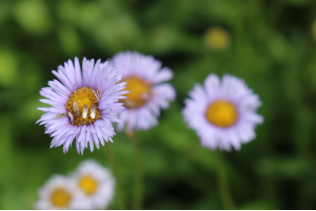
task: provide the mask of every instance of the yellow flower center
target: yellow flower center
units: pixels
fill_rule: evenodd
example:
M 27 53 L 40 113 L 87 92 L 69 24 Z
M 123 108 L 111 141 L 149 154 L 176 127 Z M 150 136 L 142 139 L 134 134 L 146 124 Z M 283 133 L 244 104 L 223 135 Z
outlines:
M 205 36 L 206 42 L 210 47 L 216 50 L 223 50 L 227 48 L 230 44 L 231 40 L 229 35 L 227 32 L 227 31 L 220 27 L 215 27 L 211 29 L 210 29 L 207 31 Z
M 237 120 L 238 116 L 238 114 L 235 106 L 231 103 L 223 100 L 219 100 L 214 102 L 209 105 L 206 111 L 205 115 L 209 122 L 217 126 L 222 127 L 229 127 L 235 124 Z
M 78 89 L 72 93 L 67 102 L 65 106 L 67 110 L 67 111 L 71 113 L 73 117 L 73 122 L 72 120 L 71 124 L 78 126 L 86 124 L 90 124 L 94 122 L 96 120 L 101 118 L 101 114 L 98 108 L 98 101 L 94 90 L 86 87 L 81 87 L 83 88 Z M 101 97 L 101 93 L 99 91 L 98 93 L 99 97 Z
M 71 196 L 69 192 L 62 188 L 58 188 L 52 193 L 51 198 L 51 200 L 54 205 L 58 207 L 66 207 L 69 203 L 71 199 Z
M 125 91 L 129 89 L 130 93 L 126 94 L 127 99 L 123 99 L 119 101 L 125 104 L 123 105 L 128 108 L 137 108 L 142 106 L 149 100 L 151 92 L 151 87 L 149 83 L 138 77 L 132 76 L 121 80 L 123 81 L 120 82 L 127 82 Z
M 79 182 L 79 186 L 84 190 L 86 194 L 90 195 L 94 193 L 96 191 L 98 183 L 97 185 L 97 183 L 94 179 L 88 176 L 85 176 L 81 178 Z

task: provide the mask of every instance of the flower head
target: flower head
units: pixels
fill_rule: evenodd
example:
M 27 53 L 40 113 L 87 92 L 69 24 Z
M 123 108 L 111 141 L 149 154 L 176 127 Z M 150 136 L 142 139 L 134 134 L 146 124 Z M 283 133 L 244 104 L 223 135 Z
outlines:
M 168 108 L 170 100 L 174 100 L 175 96 L 175 91 L 171 85 L 167 83 L 162 83 L 171 79 L 173 75 L 172 71 L 165 67 L 161 69 L 161 62 L 156 60 L 152 56 L 148 56 L 135 52 L 125 52 L 116 54 L 113 58 L 112 62 L 117 72 L 123 74 L 123 77 L 121 81 L 127 82 L 125 89 L 131 91 L 126 95 L 127 99 L 120 100 L 124 105 L 126 109 L 119 116 L 121 121 L 118 125 L 118 129 L 122 130 L 126 123 L 128 131 L 138 130 L 140 129 L 145 130 L 150 128 L 157 124 L 157 118 L 160 114 L 160 108 Z
M 230 151 L 232 146 L 237 150 L 241 148 L 241 143 L 247 143 L 255 138 L 255 134 L 254 129 L 256 125 L 263 122 L 263 118 L 256 113 L 256 109 L 261 105 L 258 95 L 254 94 L 252 90 L 247 87 L 243 80 L 242 80 L 230 75 L 223 75 L 222 83 L 216 74 L 210 74 L 204 82 L 204 88 L 200 85 L 196 85 L 189 95 L 192 98 L 185 101 L 186 106 L 183 111 L 184 117 L 190 128 L 194 129 L 200 138 L 202 146 L 214 149 L 218 148 L 224 150 Z
M 63 144 L 63 152 L 67 152 L 72 143 L 74 138 L 76 138 L 76 145 L 78 153 L 82 153 L 89 143 L 91 152 L 94 148 L 94 143 L 99 150 L 99 140 L 104 146 L 104 140 L 113 142 L 112 138 L 115 133 L 111 122 L 115 122 L 119 121 L 116 115 L 124 109 L 123 104 L 117 101 L 127 98 L 121 95 L 129 92 L 127 91 L 122 91 L 125 87 L 125 83 L 117 83 L 122 77 L 114 72 L 113 67 L 106 62 L 101 64 L 99 59 L 95 64 L 94 59 L 88 60 L 84 57 L 81 70 L 78 58 L 76 56 L 74 65 L 72 61 L 65 62 L 64 67 L 60 65 L 57 71 L 51 71 L 60 81 L 54 80 L 48 82 L 49 87 L 42 88 L 40 94 L 48 99 L 39 100 L 52 106 L 48 108 L 37 108 L 46 112 L 37 122 L 41 122 L 40 125 L 45 123 L 46 133 L 50 134 L 53 139 L 51 143 L 51 147 L 57 147 Z
M 85 161 L 80 164 L 73 176 L 76 180 L 76 182 L 79 187 L 80 191 L 84 196 L 83 203 L 85 203 L 86 207 L 90 207 L 93 209 L 106 209 L 106 208 L 114 197 L 115 180 L 109 171 L 94 160 L 90 159 Z
M 40 198 L 35 205 L 36 209 L 42 209 L 40 210 L 47 209 L 91 209 L 81 202 L 83 202 L 84 195 L 80 191 L 74 179 L 64 176 L 59 175 L 55 175 L 49 179 L 44 185 L 44 186 L 39 189 L 38 193 Z

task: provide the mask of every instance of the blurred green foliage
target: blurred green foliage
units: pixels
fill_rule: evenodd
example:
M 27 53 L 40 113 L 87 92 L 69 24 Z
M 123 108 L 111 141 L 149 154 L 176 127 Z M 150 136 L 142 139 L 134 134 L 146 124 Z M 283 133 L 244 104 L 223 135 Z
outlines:
M 311 32 L 311 26 L 316 17 L 316 2 L 312 0 L 181 0 L 174 1 L 164 0 L 147 1 L 143 0 L 66 1 L 23 0 L 19 1 L 0 0 L 0 209 L 33 209 L 34 202 L 38 199 L 37 191 L 52 174 L 66 174 L 74 169 L 80 161 L 92 157 L 107 167 L 108 163 L 103 148 L 92 153 L 87 148 L 81 157 L 72 146 L 69 153 L 64 155 L 61 148 L 49 149 L 51 138 L 44 134 L 44 127 L 34 124 L 43 113 L 35 108 L 44 105 L 39 102 L 39 90 L 47 85 L 47 81 L 55 78 L 50 71 L 67 60 L 76 56 L 106 60 L 119 51 L 131 50 L 153 55 L 174 71 L 174 78 L 171 82 L 177 91 L 177 99 L 168 110 L 163 111 L 157 127 L 140 133 L 145 180 L 145 209 L 222 209 L 217 183 L 213 159 L 213 152 L 200 146 L 198 136 L 184 124 L 182 115 L 183 101 L 196 82 L 201 83 L 209 73 L 223 74 L 229 73 L 244 79 L 249 86 L 259 95 L 263 103 L 258 112 L 265 117 L 265 123 L 256 129 L 257 138 L 237 152 L 224 153 L 226 169 L 237 209 L 316 209 L 316 142 L 314 138 L 316 134 L 316 68 L 315 39 Z M 111 145 L 117 158 L 127 200 L 131 203 L 133 169 L 131 144 L 124 133 L 118 133 Z M 225 51 L 213 51 L 204 39 L 207 30 L 216 26 L 222 27 L 231 35 L 231 44 Z M 117 204 L 114 200 L 109 208 L 118 209 Z

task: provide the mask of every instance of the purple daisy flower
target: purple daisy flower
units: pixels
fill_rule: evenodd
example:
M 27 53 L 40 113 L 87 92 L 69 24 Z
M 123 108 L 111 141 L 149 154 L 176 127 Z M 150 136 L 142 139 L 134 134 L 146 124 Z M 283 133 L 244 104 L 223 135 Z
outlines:
M 184 117 L 190 128 L 194 129 L 200 138 L 202 146 L 215 150 L 214 149 L 218 148 L 222 150 L 230 151 L 232 146 L 237 150 L 241 148 L 241 143 L 246 143 L 254 139 L 256 135 L 255 134 L 254 129 L 256 125 L 263 122 L 263 117 L 257 114 L 256 110 L 261 104 L 258 95 L 254 94 L 252 90 L 248 88 L 244 81 L 233 76 L 229 75 L 223 75 L 222 83 L 216 74 L 210 74 L 204 82 L 204 88 L 200 85 L 195 85 L 194 89 L 188 93 L 191 98 L 184 101 L 186 105 L 183 111 Z
M 94 148 L 94 143 L 99 150 L 99 141 L 104 146 L 104 140 L 113 142 L 112 138 L 115 133 L 111 122 L 118 122 L 117 114 L 124 110 L 123 104 L 117 101 L 127 98 L 121 95 L 128 93 L 130 91 L 122 91 L 125 87 L 126 82 L 118 83 L 122 76 L 115 74 L 113 67 L 106 62 L 101 64 L 100 58 L 95 64 L 94 59 L 88 60 L 84 57 L 81 70 L 78 58 L 76 56 L 75 64 L 70 60 L 62 66 L 58 66 L 58 71 L 51 71 L 60 81 L 55 79 L 48 82 L 49 87 L 42 88 L 39 94 L 49 99 L 40 99 L 41 102 L 46 103 L 53 107 L 37 109 L 47 112 L 37 121 L 40 125 L 44 124 L 46 129 L 45 133 L 50 134 L 53 138 L 51 144 L 51 148 L 63 145 L 63 152 L 68 152 L 69 146 L 71 146 L 74 138 L 76 138 L 76 145 L 78 153 L 83 154 L 84 149 L 89 145 L 92 152 Z
M 129 132 L 140 129 L 145 130 L 149 129 L 157 124 L 157 118 L 160 114 L 160 108 L 168 108 L 170 100 L 174 100 L 175 96 L 175 89 L 168 83 L 162 83 L 169 80 L 174 76 L 172 72 L 168 67 L 161 68 L 161 62 L 156 60 L 153 56 L 148 56 L 135 52 L 125 52 L 116 54 L 112 60 L 116 72 L 124 74 L 121 81 L 127 82 L 126 89 L 131 92 L 127 94 L 127 98 L 119 101 L 123 102 L 126 109 L 119 116 L 121 122 L 118 123 L 118 130 L 122 130 L 126 124 Z

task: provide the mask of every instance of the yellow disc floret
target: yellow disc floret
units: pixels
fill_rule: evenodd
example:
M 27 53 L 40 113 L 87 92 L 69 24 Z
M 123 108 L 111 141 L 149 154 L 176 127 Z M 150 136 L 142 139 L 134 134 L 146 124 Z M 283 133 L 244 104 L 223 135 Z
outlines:
M 92 194 L 96 191 L 98 183 L 97 185 L 97 183 L 94 179 L 89 176 L 85 176 L 81 178 L 79 182 L 79 186 L 82 188 L 87 195 L 91 195 Z
M 121 82 L 127 82 L 125 90 L 129 90 L 131 92 L 125 95 L 128 98 L 119 101 L 125 104 L 123 105 L 128 108 L 137 108 L 142 106 L 149 100 L 151 92 L 151 87 L 149 83 L 138 77 L 132 76 L 124 79 L 123 78 Z
M 96 96 L 96 92 L 92 89 L 85 87 L 81 87 L 83 88 L 78 89 L 72 93 L 67 102 L 65 106 L 66 106 L 67 111 L 71 113 L 73 117 L 73 122 L 72 120 L 71 124 L 78 126 L 86 124 L 90 124 L 94 122 L 96 120 L 101 118 L 101 114 L 99 110 L 98 109 L 98 100 Z
M 227 48 L 230 44 L 231 40 L 229 35 L 227 31 L 220 27 L 216 27 L 209 29 L 206 33 L 205 38 L 206 42 L 209 46 L 211 48 L 215 50 L 223 50 Z
M 52 204 L 58 207 L 67 207 L 71 199 L 71 196 L 69 192 L 62 188 L 56 188 L 58 189 L 54 190 L 51 196 L 51 200 Z
M 235 106 L 231 103 L 227 101 L 221 100 L 213 102 L 209 105 L 206 111 L 205 115 L 209 122 L 217 126 L 222 127 L 229 127 L 235 124 L 238 118 L 238 114 Z

